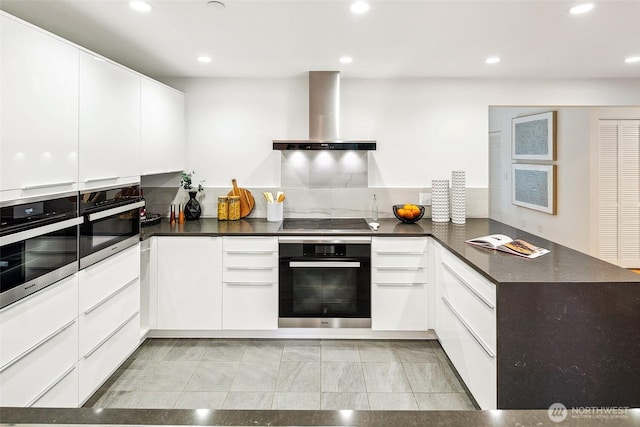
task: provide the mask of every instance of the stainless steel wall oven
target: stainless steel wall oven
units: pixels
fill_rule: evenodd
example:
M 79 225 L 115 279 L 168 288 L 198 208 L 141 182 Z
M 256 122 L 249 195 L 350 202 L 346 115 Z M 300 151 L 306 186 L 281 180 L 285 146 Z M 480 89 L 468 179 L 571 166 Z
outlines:
M 80 194 L 80 215 L 84 217 L 84 222 L 80 228 L 80 268 L 82 269 L 139 242 L 140 230 L 140 208 L 145 204 L 140 199 L 139 185 L 130 185 L 132 186 L 91 190 Z
M 31 198 L 0 203 L 0 309 L 78 271 L 78 225 L 83 221 L 78 216 L 78 192 L 43 197 Z
M 337 327 L 350 328 L 361 327 L 366 328 L 371 326 L 371 274 L 370 270 L 371 248 L 371 240 L 367 237 L 332 237 L 322 236 L 312 237 L 282 236 L 279 243 L 279 327 Z

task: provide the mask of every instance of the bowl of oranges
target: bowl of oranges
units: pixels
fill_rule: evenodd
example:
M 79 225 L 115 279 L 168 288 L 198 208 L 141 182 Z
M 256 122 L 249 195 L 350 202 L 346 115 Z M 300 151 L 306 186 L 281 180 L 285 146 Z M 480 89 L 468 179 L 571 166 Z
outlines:
M 405 204 L 403 205 L 393 205 L 393 212 L 395 217 L 399 220 L 405 223 L 415 223 L 423 217 L 425 210 L 424 206 L 412 204 Z

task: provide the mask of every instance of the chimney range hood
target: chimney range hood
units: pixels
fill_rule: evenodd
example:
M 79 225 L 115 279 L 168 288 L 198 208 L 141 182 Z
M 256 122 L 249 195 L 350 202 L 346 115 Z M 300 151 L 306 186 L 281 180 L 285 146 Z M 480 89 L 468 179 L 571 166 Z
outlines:
M 376 150 L 376 141 L 368 140 L 341 140 L 339 135 L 340 113 L 340 74 L 336 71 L 310 71 L 309 76 L 309 138 L 296 140 L 273 140 L 273 150 Z

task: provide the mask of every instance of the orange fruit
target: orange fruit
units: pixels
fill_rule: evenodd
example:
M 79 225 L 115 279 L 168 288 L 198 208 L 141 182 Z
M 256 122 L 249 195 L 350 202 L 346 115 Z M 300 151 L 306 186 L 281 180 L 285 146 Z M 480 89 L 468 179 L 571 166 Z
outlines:
M 400 217 L 404 218 L 405 216 L 405 210 L 404 208 L 401 208 L 397 209 L 397 212 Z

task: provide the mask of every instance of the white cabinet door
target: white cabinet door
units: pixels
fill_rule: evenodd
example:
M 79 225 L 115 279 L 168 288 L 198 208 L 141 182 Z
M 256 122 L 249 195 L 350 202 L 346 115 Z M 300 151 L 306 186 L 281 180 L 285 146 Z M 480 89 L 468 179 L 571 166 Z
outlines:
M 278 240 L 274 237 L 223 237 L 223 328 L 229 330 L 273 330 L 278 328 Z
M 221 237 L 157 237 L 157 329 L 192 330 L 220 330 L 222 326 L 221 255 Z
M 80 52 L 79 95 L 79 181 L 81 189 L 131 182 L 125 178 L 136 177 L 139 181 L 140 169 L 140 79 L 139 75 L 116 64 L 86 52 Z
M 423 331 L 428 330 L 429 309 L 428 266 L 428 238 L 395 238 L 373 237 L 372 242 L 372 293 L 371 297 L 372 311 L 372 330 Z
M 0 200 L 77 190 L 78 161 L 78 49 L 41 30 L 3 14 L 0 18 L 0 42 L 2 70 L 0 77 L 1 96 L 0 137 Z
M 185 160 L 185 107 L 184 94 L 148 78 L 141 78 L 141 147 L 142 151 L 141 160 L 142 165 L 141 170 L 144 175 L 184 170 Z

